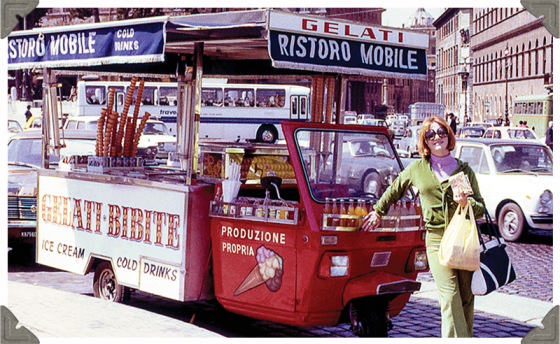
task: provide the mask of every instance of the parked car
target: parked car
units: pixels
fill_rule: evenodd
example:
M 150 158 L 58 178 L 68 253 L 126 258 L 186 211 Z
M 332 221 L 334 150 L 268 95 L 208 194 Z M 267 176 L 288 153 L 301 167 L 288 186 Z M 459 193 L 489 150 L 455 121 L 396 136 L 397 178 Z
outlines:
M 393 120 L 390 127 L 394 132 L 394 135 L 397 136 L 404 136 L 405 130 L 407 126 L 407 123 L 403 120 Z
M 357 117 L 357 123 L 360 124 L 364 124 L 362 123 L 366 120 L 373 119 L 371 120 L 375 119 L 375 116 L 372 114 L 359 114 Z
M 344 124 L 357 124 L 356 116 L 349 115 L 345 115 L 347 116 L 344 116 Z
M 528 128 L 518 127 L 491 127 L 486 130 L 483 136 L 484 138 L 507 139 L 517 139 L 538 140 L 536 133 L 532 129 Z
M 491 127 L 493 127 L 492 123 L 484 122 L 469 122 L 464 125 L 464 126 L 471 127 L 471 126 L 476 127 L 482 127 L 487 129 Z
M 411 126 L 406 128 L 404 134 L 400 140 L 396 141 L 396 145 L 401 149 L 405 150 L 411 153 L 411 155 L 419 154 L 418 147 L 421 126 Z
M 467 126 L 462 126 L 464 127 L 457 128 L 457 132 L 456 137 L 459 138 L 478 138 L 483 136 L 486 130 L 487 129 L 483 127 Z
M 42 116 L 33 116 L 29 118 L 29 119 L 26 123 L 23 129 L 24 130 L 37 130 L 41 129 L 42 125 Z M 63 127 L 67 119 L 66 115 L 65 117 L 59 118 L 59 128 Z
M 388 126 L 384 119 L 377 119 L 365 118 L 360 124 L 364 125 L 381 126 L 388 128 Z
M 177 137 L 167 134 L 170 132 L 164 122 L 158 120 L 150 119 L 147 122 L 139 141 L 139 147 L 145 148 L 146 147 L 156 145 L 158 149 L 156 160 L 159 163 L 165 163 L 167 160 L 170 152 L 176 152 Z M 68 119 L 63 129 L 97 131 L 97 121 L 100 116 L 77 116 Z
M 41 167 L 42 149 L 42 132 L 37 130 L 30 130 L 14 135 L 8 143 L 8 243 L 11 247 L 23 244 L 34 244 L 36 232 L 37 198 L 37 170 Z M 65 147 L 60 150 L 61 155 L 91 155 L 95 154 L 96 131 L 87 131 L 65 130 L 61 135 L 64 139 Z M 137 155 L 153 162 L 157 149 L 154 145 L 147 148 L 139 149 Z M 51 153 L 49 160 L 49 166 L 54 169 L 59 165 L 60 159 Z
M 362 137 L 345 137 L 343 142 L 341 155 L 342 159 L 340 166 L 342 170 L 338 172 L 341 179 L 340 184 L 347 184 L 351 191 L 350 195 L 354 196 L 363 195 L 370 195 L 375 198 L 379 198 L 387 187 L 391 184 L 401 170 L 398 164 L 399 158 L 394 154 L 389 141 L 386 137 L 380 135 L 380 140 L 372 140 L 369 135 L 368 138 Z M 321 175 L 327 180 L 332 177 L 333 154 L 330 154 L 326 161 L 326 166 Z
M 7 126 L 8 132 L 8 140 L 15 134 L 16 134 L 23 131 L 19 123 L 15 120 L 8 120 L 8 128 Z
M 498 223 L 499 230 L 504 239 L 510 241 L 516 241 L 530 228 L 542 230 L 553 230 L 553 155 L 548 147 L 537 141 L 500 139 L 457 139 L 457 144 L 452 154 L 457 158 L 468 163 L 476 174 L 479 188 L 491 218 Z

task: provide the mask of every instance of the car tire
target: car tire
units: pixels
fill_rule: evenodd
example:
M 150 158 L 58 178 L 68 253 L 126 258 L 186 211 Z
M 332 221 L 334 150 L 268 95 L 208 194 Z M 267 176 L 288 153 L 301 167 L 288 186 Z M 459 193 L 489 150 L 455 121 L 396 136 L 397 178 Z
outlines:
M 108 301 L 119 303 L 127 303 L 130 299 L 130 288 L 120 285 L 117 280 L 110 263 L 105 261 L 98 265 L 95 271 L 93 282 L 93 288 L 94 296 Z
M 499 231 L 503 238 L 507 241 L 516 241 L 520 239 L 524 232 L 525 228 L 525 218 L 523 213 L 521 209 L 517 204 L 513 203 L 508 203 L 502 207 L 499 213 L 498 221 Z
M 368 173 L 363 177 L 362 182 L 362 192 L 372 194 L 378 198 L 382 195 L 382 185 L 381 176 L 375 171 L 373 171 Z

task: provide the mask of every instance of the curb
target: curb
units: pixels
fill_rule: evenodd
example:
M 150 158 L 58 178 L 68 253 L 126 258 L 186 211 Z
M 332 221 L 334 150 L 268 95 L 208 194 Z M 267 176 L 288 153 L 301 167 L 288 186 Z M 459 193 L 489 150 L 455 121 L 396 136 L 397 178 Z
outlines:
M 491 314 L 502 316 L 522 322 L 528 325 L 542 327 L 542 321 L 554 306 L 554 304 L 549 302 L 497 292 L 493 292 L 487 295 L 475 297 L 475 310 Z M 438 301 L 438 294 L 435 282 L 422 281 L 420 290 L 412 294 L 413 297 L 424 298 Z
M 56 337 L 60 338 L 91 337 L 178 338 L 194 337 L 199 338 L 222 338 L 223 336 L 191 324 L 169 317 L 148 311 L 83 295 L 30 284 L 8 281 L 8 308 L 17 319 L 20 324 L 24 326 L 39 338 Z

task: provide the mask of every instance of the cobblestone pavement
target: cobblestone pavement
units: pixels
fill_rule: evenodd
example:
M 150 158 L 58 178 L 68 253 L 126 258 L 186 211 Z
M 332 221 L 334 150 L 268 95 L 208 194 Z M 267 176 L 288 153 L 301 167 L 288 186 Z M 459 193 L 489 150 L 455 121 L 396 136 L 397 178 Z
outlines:
M 553 302 L 553 255 L 552 236 L 544 234 L 541 232 L 533 231 L 519 242 L 510 242 L 506 243 L 506 249 L 509 255 L 515 270 L 517 278 L 513 283 L 498 290 L 498 292 L 521 296 L 548 302 Z M 434 281 L 430 272 L 418 274 L 418 281 Z M 489 240 L 488 236 L 483 234 L 485 241 Z
M 228 337 L 355 337 L 349 328 L 349 324 L 342 324 L 337 326 L 297 327 L 249 318 L 225 311 L 221 306 L 214 302 L 182 303 L 136 291 L 132 295 L 129 305 L 187 322 L 191 322 L 198 326 Z M 509 286 L 502 288 L 498 292 L 552 302 L 552 237 L 530 235 L 517 243 L 508 243 L 508 251 L 516 269 L 517 280 Z M 44 286 L 66 291 L 92 296 L 92 287 L 93 273 L 83 276 L 65 272 L 28 262 L 22 263 L 10 259 L 8 266 L 8 280 Z M 413 296 L 400 314 L 392 319 L 393 328 L 389 333 L 389 337 L 401 338 L 428 337 L 440 337 L 440 309 L 437 301 Z M 502 337 L 513 337 L 522 338 L 534 327 L 511 319 L 482 312 L 475 311 L 474 337 L 483 338 Z M 418 275 L 420 281 L 433 281 L 430 272 Z

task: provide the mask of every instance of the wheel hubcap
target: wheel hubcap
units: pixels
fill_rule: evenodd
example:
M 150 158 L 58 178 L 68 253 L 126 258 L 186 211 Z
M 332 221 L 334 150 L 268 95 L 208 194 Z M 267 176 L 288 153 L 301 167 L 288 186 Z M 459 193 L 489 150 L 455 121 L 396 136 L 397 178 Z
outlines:
M 372 193 L 373 194 L 377 194 L 378 184 L 378 182 L 374 179 L 370 179 L 366 180 L 366 183 L 364 192 Z
M 115 277 L 113 273 L 109 271 L 104 271 L 100 278 L 100 286 L 99 284 L 100 293 L 104 299 L 109 300 L 114 300 L 116 296 L 116 286 Z
M 265 130 L 262 135 L 262 140 L 265 142 L 272 142 L 274 136 L 271 130 Z
M 504 229 L 510 234 L 514 234 L 518 229 L 519 221 L 516 213 L 511 211 L 507 213 L 506 213 L 504 217 Z

